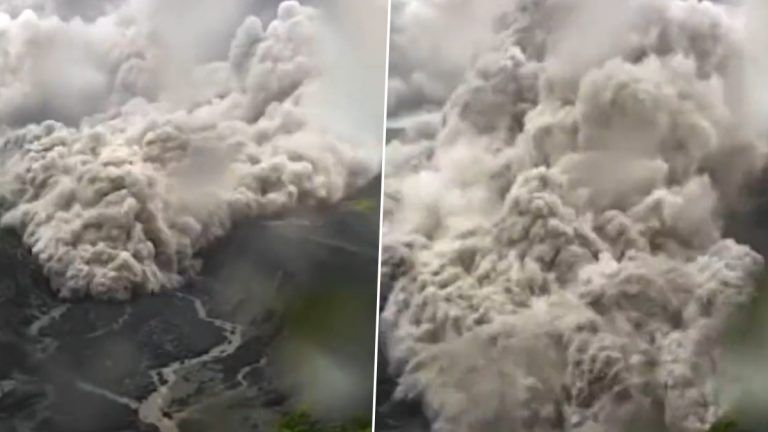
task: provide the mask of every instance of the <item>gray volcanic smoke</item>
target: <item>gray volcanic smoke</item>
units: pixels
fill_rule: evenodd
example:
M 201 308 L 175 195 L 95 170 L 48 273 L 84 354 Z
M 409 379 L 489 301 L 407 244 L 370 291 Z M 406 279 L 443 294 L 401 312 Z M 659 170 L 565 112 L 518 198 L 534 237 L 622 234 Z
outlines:
M 374 175 L 379 141 L 363 134 L 337 133 L 327 119 L 341 117 L 341 113 L 316 115 L 322 111 L 330 68 L 319 40 L 327 39 L 326 19 L 320 10 L 291 1 L 281 2 L 274 19 L 265 26 L 252 12 L 254 2 L 239 0 L 164 1 L 160 0 L 90 1 L 0 1 L 0 161 L 2 172 L 0 188 L 8 207 L 1 224 L 16 229 L 43 265 L 54 289 L 64 298 L 87 296 L 122 300 L 136 294 L 172 289 L 200 266 L 194 254 L 227 231 L 235 220 L 251 216 L 275 215 L 295 207 L 333 202 Z
M 436 432 L 503 431 L 705 431 L 730 404 L 719 396 L 717 380 L 728 372 L 720 360 L 719 334 L 730 312 L 751 298 L 764 261 L 759 254 L 721 235 L 721 212 L 733 204 L 741 183 L 759 170 L 764 162 L 766 106 L 758 77 L 765 77 L 764 46 L 764 12 L 756 5 L 739 6 L 679 0 L 543 0 L 473 1 L 403 0 L 394 4 L 389 115 L 397 116 L 443 103 L 440 119 L 418 116 L 388 148 L 382 280 L 392 286 L 381 320 L 385 348 L 399 384 L 395 397 L 421 400 Z

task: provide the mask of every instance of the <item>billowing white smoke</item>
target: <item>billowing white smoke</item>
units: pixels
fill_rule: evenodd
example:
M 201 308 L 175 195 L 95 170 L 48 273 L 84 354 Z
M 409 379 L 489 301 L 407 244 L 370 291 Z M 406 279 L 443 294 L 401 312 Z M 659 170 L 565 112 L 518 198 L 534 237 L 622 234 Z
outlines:
M 467 64 L 479 46 L 491 39 L 492 19 L 507 4 L 507 0 L 466 1 L 462 0 L 393 0 L 391 5 L 393 17 L 391 37 L 388 91 L 388 109 L 390 114 L 412 110 L 429 110 L 440 104 L 460 81 Z
M 347 142 L 329 132 L 328 122 L 312 113 L 319 108 L 307 104 L 321 90 L 325 67 L 317 41 L 323 31 L 323 13 L 294 1 L 283 1 L 274 20 L 265 27 L 256 16 L 243 17 L 243 0 L 180 2 L 161 0 L 131 0 L 108 9 L 92 20 L 58 18 L 54 1 L 16 15 L 0 14 L 0 129 L 3 196 L 11 208 L 1 217 L 3 226 L 16 228 L 41 262 L 55 290 L 66 299 L 88 295 L 100 298 L 125 299 L 137 294 L 172 289 L 200 266 L 194 253 L 227 232 L 234 220 L 252 216 L 275 215 L 298 206 L 333 202 L 373 174 L 376 156 L 371 143 Z
M 494 431 L 704 431 L 727 407 L 714 385 L 721 366 L 717 336 L 731 310 L 749 299 L 764 260 L 749 248 L 722 237 L 719 215 L 745 178 L 762 166 L 765 147 L 758 120 L 766 108 L 750 94 L 757 90 L 750 72 L 765 64 L 750 57 L 742 8 L 704 2 L 667 0 L 509 0 L 493 18 L 498 30 L 472 56 L 472 66 L 444 104 L 441 125 L 416 124 L 388 148 L 382 278 L 393 285 L 381 320 L 385 346 L 400 387 L 395 397 L 421 399 L 437 432 Z M 452 2 L 412 0 L 405 9 L 426 8 L 429 27 Z M 421 23 L 394 16 L 395 39 Z M 474 0 L 476 10 L 498 6 L 497 2 Z M 462 35 L 460 24 L 445 30 Z M 418 70 L 429 78 L 433 65 Z

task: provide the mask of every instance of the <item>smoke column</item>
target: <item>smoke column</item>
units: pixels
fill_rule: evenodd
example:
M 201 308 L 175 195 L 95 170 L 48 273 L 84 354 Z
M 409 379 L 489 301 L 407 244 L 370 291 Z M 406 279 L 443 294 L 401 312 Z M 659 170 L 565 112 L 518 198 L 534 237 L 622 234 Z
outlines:
M 739 187 L 763 167 L 765 151 L 764 49 L 765 37 L 754 12 L 739 4 L 673 0 L 546 0 L 475 1 L 400 0 L 394 6 L 389 117 L 409 117 L 401 137 L 388 145 L 382 278 L 387 298 L 381 321 L 383 342 L 399 386 L 395 398 L 421 400 L 435 431 L 605 432 L 630 431 L 704 432 L 730 406 L 718 394 L 717 377 L 724 373 L 719 335 L 732 311 L 752 298 L 764 258 L 723 235 L 721 214 L 738 203 Z
M 334 202 L 375 174 L 380 147 L 378 140 L 365 133 L 337 133 L 337 124 L 345 118 L 342 104 L 322 105 L 331 75 L 352 72 L 333 70 L 323 44 L 330 20 L 324 11 L 292 1 L 280 2 L 274 19 L 264 22 L 255 14 L 262 3 L 245 0 L 135 0 L 113 1 L 15 0 L 0 2 L 0 192 L 7 210 L 1 217 L 2 226 L 17 230 L 42 264 L 54 290 L 63 298 L 91 297 L 122 300 L 141 294 L 173 289 L 200 267 L 196 253 L 229 230 L 233 222 L 247 217 L 274 216 L 294 208 Z

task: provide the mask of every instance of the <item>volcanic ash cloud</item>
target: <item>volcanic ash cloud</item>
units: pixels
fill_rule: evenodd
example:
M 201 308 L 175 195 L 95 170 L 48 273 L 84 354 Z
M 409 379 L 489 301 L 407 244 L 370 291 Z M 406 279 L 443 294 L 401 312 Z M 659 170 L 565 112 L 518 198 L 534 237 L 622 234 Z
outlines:
M 687 1 L 625 0 L 617 1 L 519 0 L 506 3 L 482 28 L 496 28 L 491 36 L 480 35 L 463 77 L 445 99 L 440 122 L 418 121 L 388 148 L 382 279 L 391 288 L 381 322 L 385 346 L 399 385 L 395 398 L 421 399 L 435 430 L 443 432 L 493 431 L 588 431 L 661 430 L 693 432 L 706 430 L 728 406 L 717 397 L 716 378 L 721 367 L 718 337 L 729 313 L 751 298 L 764 259 L 748 248 L 722 236 L 720 214 L 731 203 L 743 181 L 762 167 L 765 136 L 753 126 L 764 107 L 750 101 L 755 88 L 749 72 L 760 66 L 746 49 L 751 39 L 741 7 Z M 452 22 L 454 4 L 414 0 L 394 15 L 393 38 L 403 38 L 443 19 Z M 493 2 L 474 1 L 475 11 L 497 7 Z M 433 63 L 408 75 L 432 73 Z
M 334 202 L 373 174 L 376 158 L 371 156 L 371 145 L 339 140 L 307 107 L 328 68 L 317 48 L 323 12 L 289 0 L 280 4 L 276 18 L 265 26 L 256 16 L 234 16 L 228 11 L 245 9 L 242 0 L 204 1 L 176 10 L 179 19 L 169 19 L 168 1 L 134 0 L 90 11 L 96 17 L 63 19 L 55 14 L 59 3 L 31 2 L 22 13 L 12 3 L 0 17 L 0 136 L 1 189 L 8 209 L 2 216 L 2 225 L 18 230 L 43 266 L 54 288 L 63 298 L 91 297 L 122 300 L 138 294 L 172 289 L 200 267 L 194 253 L 227 232 L 233 222 L 246 217 L 277 215 L 294 207 Z

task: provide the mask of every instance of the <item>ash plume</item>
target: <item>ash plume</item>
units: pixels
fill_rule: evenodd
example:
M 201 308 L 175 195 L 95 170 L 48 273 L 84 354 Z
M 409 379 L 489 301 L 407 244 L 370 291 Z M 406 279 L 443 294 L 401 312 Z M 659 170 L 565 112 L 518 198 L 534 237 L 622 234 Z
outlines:
M 17 230 L 42 264 L 54 290 L 63 298 L 91 297 L 122 300 L 138 294 L 173 289 L 200 267 L 196 253 L 229 230 L 234 221 L 248 217 L 277 215 L 293 208 L 334 202 L 375 174 L 378 142 L 365 135 L 341 136 L 328 119 L 343 117 L 343 111 L 321 117 L 317 94 L 325 92 L 325 77 L 333 71 L 319 42 L 328 29 L 325 11 L 293 1 L 280 2 L 275 18 L 265 22 L 251 13 L 257 7 L 249 0 L 179 2 L 162 0 L 86 1 L 31 0 L 2 2 L 0 12 L 0 191 L 8 209 L 2 216 L 1 225 Z
M 645 431 L 704 432 L 732 402 L 719 396 L 717 380 L 722 371 L 720 334 L 730 313 L 752 298 L 764 258 L 722 234 L 722 213 L 737 203 L 740 186 L 759 172 L 765 162 L 765 93 L 758 77 L 764 76 L 762 15 L 744 5 L 675 0 L 533 0 L 452 2 L 410 0 L 394 10 L 393 41 L 408 40 L 412 34 L 429 33 L 433 49 L 402 55 L 394 42 L 396 91 L 415 98 L 414 105 L 442 104 L 439 119 L 415 120 L 387 150 L 382 281 L 392 286 L 381 319 L 383 342 L 398 385 L 395 398 L 421 400 L 434 430 L 442 432 L 495 431 Z M 464 34 L 455 8 L 478 11 Z M 451 58 L 451 41 L 458 36 L 473 47 Z M 421 74 L 425 83 L 444 85 L 448 92 L 428 92 L 413 78 Z M 410 111 L 412 107 L 390 105 L 390 116 Z M 430 62 L 427 52 L 446 60 Z M 442 36 L 450 48 L 437 49 Z M 451 71 L 449 81 L 436 65 Z

